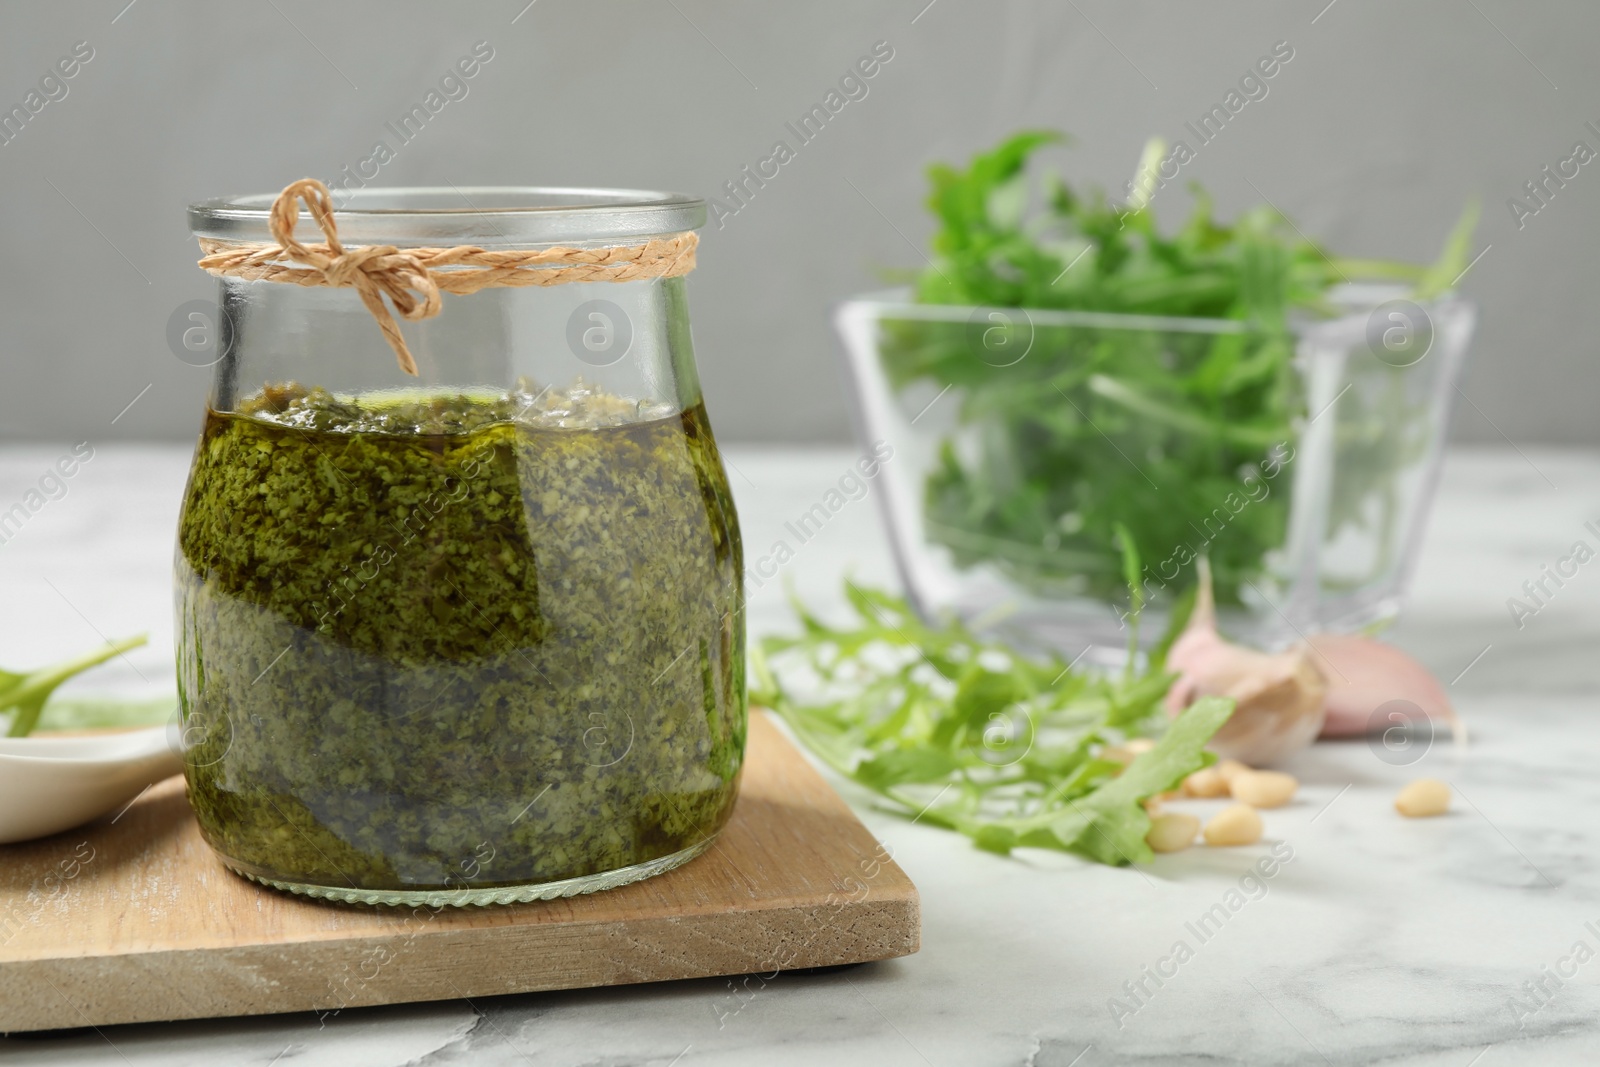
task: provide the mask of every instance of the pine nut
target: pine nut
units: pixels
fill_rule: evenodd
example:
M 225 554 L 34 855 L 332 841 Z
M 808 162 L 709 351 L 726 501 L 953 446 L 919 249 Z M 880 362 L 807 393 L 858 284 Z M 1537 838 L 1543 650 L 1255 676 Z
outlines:
M 1103 748 L 1099 754 L 1100 759 L 1119 763 L 1125 766 L 1144 753 L 1154 748 L 1155 742 L 1148 738 L 1133 738 L 1120 745 L 1109 745 Z
M 1204 837 L 1208 845 L 1221 847 L 1253 844 L 1261 839 L 1264 824 L 1256 811 L 1247 804 L 1235 803 L 1220 811 L 1204 828 Z
M 1217 771 L 1230 785 L 1239 774 L 1251 772 L 1252 768 L 1236 759 L 1227 758 L 1221 760 L 1214 766 Z
M 1205 798 L 1225 797 L 1229 791 L 1227 782 L 1214 766 L 1196 771 L 1184 780 L 1184 791 L 1191 796 Z
M 1200 828 L 1200 820 L 1193 815 L 1175 812 L 1162 814 L 1153 819 L 1145 840 L 1156 853 L 1167 853 L 1184 850 L 1192 845 Z
M 1235 776 L 1230 784 L 1232 797 L 1257 809 L 1269 809 L 1283 806 L 1293 797 L 1298 787 L 1298 782 L 1293 776 L 1286 773 L 1273 771 L 1247 771 Z
M 1404 816 L 1411 818 L 1436 816 L 1444 813 L 1448 810 L 1451 798 L 1451 790 L 1447 784 L 1436 779 L 1426 778 L 1411 782 L 1400 791 L 1394 802 L 1396 810 Z
M 1111 745 L 1101 749 L 1097 758 L 1102 760 L 1122 764 L 1125 768 L 1135 757 L 1135 753 L 1131 752 L 1128 747 L 1119 745 Z

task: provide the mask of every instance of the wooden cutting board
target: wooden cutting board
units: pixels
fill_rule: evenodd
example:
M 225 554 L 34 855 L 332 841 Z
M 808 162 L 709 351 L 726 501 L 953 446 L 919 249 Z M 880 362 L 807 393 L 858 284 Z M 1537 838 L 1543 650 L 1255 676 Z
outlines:
M 523 905 L 412 910 L 319 903 L 258 887 L 225 870 L 202 841 L 178 777 L 154 787 L 121 814 L 41 841 L 0 847 L 0 1032 L 240 1015 L 337 1010 L 350 1007 L 839 965 L 908 955 L 920 947 L 919 902 L 915 888 L 882 847 L 764 713 L 753 713 L 741 794 L 731 821 L 710 851 L 681 868 L 643 882 L 586 896 Z

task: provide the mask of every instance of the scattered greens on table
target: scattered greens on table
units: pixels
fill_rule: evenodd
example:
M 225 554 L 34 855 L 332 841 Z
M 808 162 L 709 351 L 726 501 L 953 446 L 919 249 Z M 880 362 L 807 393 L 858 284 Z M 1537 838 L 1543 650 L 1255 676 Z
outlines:
M 910 819 L 959 831 L 987 850 L 1005 853 L 1018 846 L 1063 850 L 1114 866 L 1153 858 L 1145 839 L 1151 823 L 1141 801 L 1178 786 L 1185 777 L 1215 760 L 1203 747 L 1233 711 L 1231 700 L 1202 698 L 1169 724 L 1161 703 L 1173 676 L 1164 670 L 1165 651 L 1176 628 L 1150 653 L 1146 670 L 1107 677 L 1075 668 L 1055 655 L 1037 660 L 977 637 L 958 621 L 925 624 L 902 598 L 845 583 L 859 626 L 832 628 L 796 602 L 802 635 L 765 639 L 751 657 L 756 684 L 750 700 L 772 708 L 823 762 L 883 797 L 889 809 Z M 1142 736 L 1159 736 L 1155 746 L 1126 765 L 1099 757 L 1103 746 Z
M 1195 185 L 1193 214 L 1175 233 L 1159 232 L 1146 195 L 1117 207 L 1097 191 L 1086 195 L 1053 178 L 1037 191 L 1025 174 L 1029 157 L 1061 135 L 1027 131 L 974 158 L 965 170 L 933 165 L 929 205 L 938 221 L 931 263 L 916 279 L 914 299 L 923 304 L 1064 310 L 1220 320 L 1239 324 L 1223 333 L 1150 328 L 1030 325 L 1023 316 L 974 322 L 888 322 L 882 348 L 884 368 L 895 387 L 957 388 L 959 429 L 946 439 L 924 491 L 928 536 L 950 549 L 959 567 L 992 562 L 1019 582 L 1042 591 L 1112 598 L 1124 592 L 1114 527 L 1125 523 L 1152 561 L 1200 537 L 1212 564 L 1218 600 L 1237 603 L 1240 587 L 1263 572 L 1264 556 L 1284 543 L 1289 481 L 1237 512 L 1220 532 L 1204 523 L 1250 470 L 1289 457 L 1306 407 L 1295 369 L 1292 319 L 1330 314 L 1329 291 L 1336 282 L 1361 279 L 1411 282 L 1418 301 L 1446 291 L 1466 264 L 1476 210 L 1469 207 L 1433 266 L 1331 257 L 1268 205 L 1251 208 L 1227 225 L 1213 219 L 1211 199 Z M 1396 465 L 1426 442 L 1426 427 L 1404 405 L 1396 371 L 1395 388 L 1376 401 L 1354 390 L 1339 412 L 1342 457 L 1347 441 L 1379 462 L 1346 462 L 1327 534 L 1370 520 L 1368 502 L 1387 493 Z M 1163 146 L 1150 143 L 1139 173 L 1158 165 Z

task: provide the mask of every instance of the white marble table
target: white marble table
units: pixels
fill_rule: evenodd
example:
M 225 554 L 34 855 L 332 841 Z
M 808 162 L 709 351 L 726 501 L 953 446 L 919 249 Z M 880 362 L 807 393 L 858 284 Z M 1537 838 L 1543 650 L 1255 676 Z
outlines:
M 1113 870 L 1054 855 L 1004 859 L 973 850 L 964 839 L 861 809 L 923 892 L 924 951 L 913 957 L 827 975 L 781 976 L 756 995 L 740 997 L 724 979 L 350 1011 L 321 1023 L 312 1015 L 127 1027 L 0 1040 L 0 1060 L 8 1064 L 357 1065 L 847 1065 L 955 1067 L 1205 1063 L 1471 1065 L 1600 1063 L 1600 918 L 1600 561 L 1587 564 L 1519 631 L 1504 603 L 1581 538 L 1600 548 L 1582 523 L 1600 517 L 1600 456 L 1532 450 L 1456 452 L 1450 461 L 1409 615 L 1394 636 L 1448 681 L 1475 738 L 1467 752 L 1437 746 L 1417 767 L 1389 767 L 1360 742 L 1317 746 L 1294 766 L 1306 784 L 1294 806 L 1268 815 L 1268 841 L 1251 849 L 1187 851 L 1140 870 Z M 82 685 L 156 694 L 171 687 L 167 564 L 186 451 L 104 447 L 0 549 L 0 664 L 26 664 L 77 651 L 105 636 L 152 630 L 152 644 Z M 847 451 L 768 451 L 730 449 L 747 546 L 760 553 L 846 469 Z M 872 501 L 850 503 L 784 569 L 808 600 L 837 607 L 840 574 L 886 584 L 894 579 Z M 1399 784 L 1424 772 L 1457 785 L 1456 811 L 1442 820 L 1402 821 L 1388 807 Z M 1294 856 L 1202 942 L 1190 929 L 1273 846 Z M 0 449 L 0 513 L 21 498 L 65 448 Z M 752 592 L 751 626 L 757 634 L 787 625 L 780 581 Z M 1183 940 L 1193 954 L 1135 1002 L 1125 990 Z M 1113 1020 L 1111 997 L 1136 1010 Z M 1524 985 L 1543 981 L 1547 992 L 1535 1000 Z

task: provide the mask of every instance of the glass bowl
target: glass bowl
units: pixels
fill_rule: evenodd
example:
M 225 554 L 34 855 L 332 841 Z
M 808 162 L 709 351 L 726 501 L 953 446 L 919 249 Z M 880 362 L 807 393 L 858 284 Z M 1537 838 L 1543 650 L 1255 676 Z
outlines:
M 1046 310 L 916 305 L 905 291 L 871 295 L 841 304 L 834 319 L 845 350 L 859 436 L 894 450 L 879 480 L 879 498 L 905 591 L 926 616 L 948 613 L 1027 642 L 1075 652 L 1089 645 L 1108 659 L 1127 642 L 1131 597 L 1123 528 L 1135 550 L 1143 632 L 1157 635 L 1195 579 L 1198 558 L 1206 556 L 1215 575 L 1223 627 L 1232 637 L 1275 649 L 1317 630 L 1350 631 L 1391 620 L 1401 609 L 1439 473 L 1453 399 L 1475 322 L 1474 306 L 1452 293 L 1416 304 L 1398 287 L 1348 285 L 1330 292 L 1331 317 L 1297 319 L 1286 336 L 1233 321 Z M 1238 382 L 1261 367 L 1278 368 L 1238 392 L 1236 416 L 1214 400 L 1200 405 L 1184 394 L 1200 365 L 1221 367 L 1213 379 Z M 1268 392 L 1281 418 L 1274 425 L 1256 417 Z

